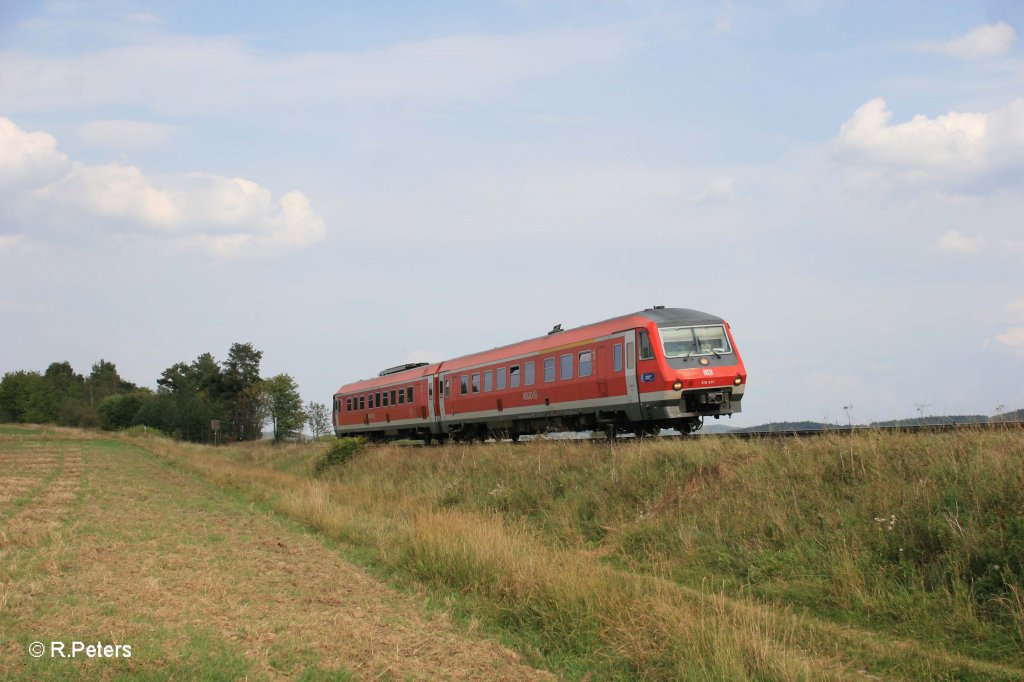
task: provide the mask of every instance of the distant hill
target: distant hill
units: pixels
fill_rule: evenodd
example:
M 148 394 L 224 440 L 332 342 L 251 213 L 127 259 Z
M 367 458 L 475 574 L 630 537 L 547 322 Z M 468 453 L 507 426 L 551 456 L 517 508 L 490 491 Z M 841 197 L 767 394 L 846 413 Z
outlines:
M 927 416 L 923 418 L 912 418 L 877 422 L 873 422 L 870 426 L 885 427 L 896 427 L 928 425 L 968 424 L 977 423 L 987 423 L 996 419 L 981 415 L 956 415 L 954 416 Z
M 737 432 L 737 427 L 728 426 L 728 425 L 716 422 L 714 423 L 707 423 L 700 429 L 700 433 L 719 434 Z
M 786 421 L 784 422 L 773 422 L 756 426 L 740 428 L 735 430 L 737 432 L 766 432 L 770 433 L 775 432 L 815 430 L 848 428 L 846 426 L 842 426 L 811 421 Z
M 934 416 L 872 422 L 867 427 L 889 428 L 910 427 L 923 425 L 976 424 L 1004 421 L 1010 422 L 1024 421 L 1024 409 L 1003 413 L 999 416 L 971 415 Z M 782 421 L 744 427 L 734 427 L 719 423 L 707 424 L 699 432 L 709 434 L 740 433 L 768 433 L 792 431 L 839 430 L 850 428 L 844 424 L 829 424 L 812 421 Z M 863 428 L 862 424 L 856 426 Z

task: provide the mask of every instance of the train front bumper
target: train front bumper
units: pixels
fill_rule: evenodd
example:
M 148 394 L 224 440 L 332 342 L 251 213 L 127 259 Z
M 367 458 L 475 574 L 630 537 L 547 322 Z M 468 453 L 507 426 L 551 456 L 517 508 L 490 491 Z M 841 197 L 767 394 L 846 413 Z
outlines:
M 652 420 L 669 420 L 710 416 L 722 416 L 741 412 L 741 406 L 745 385 L 741 384 L 734 386 L 724 386 L 678 391 L 668 391 L 653 395 L 644 398 L 642 411 L 645 419 Z

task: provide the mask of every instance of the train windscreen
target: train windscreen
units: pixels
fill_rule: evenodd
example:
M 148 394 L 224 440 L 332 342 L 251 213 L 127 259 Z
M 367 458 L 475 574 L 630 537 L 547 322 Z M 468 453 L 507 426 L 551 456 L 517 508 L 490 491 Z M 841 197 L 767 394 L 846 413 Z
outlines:
M 711 325 L 707 326 L 660 328 L 659 332 L 661 336 L 665 356 L 669 358 L 705 355 L 717 355 L 728 354 L 732 352 L 726 332 L 722 325 Z

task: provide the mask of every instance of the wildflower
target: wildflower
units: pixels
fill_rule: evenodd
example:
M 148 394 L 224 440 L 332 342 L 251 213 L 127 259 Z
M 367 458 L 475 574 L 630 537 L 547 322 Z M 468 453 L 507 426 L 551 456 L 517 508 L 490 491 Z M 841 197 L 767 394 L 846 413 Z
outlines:
M 888 518 L 884 517 L 874 517 L 874 521 L 878 524 L 886 524 L 886 529 L 889 531 L 893 531 L 896 524 L 897 519 L 895 515 L 891 514 Z

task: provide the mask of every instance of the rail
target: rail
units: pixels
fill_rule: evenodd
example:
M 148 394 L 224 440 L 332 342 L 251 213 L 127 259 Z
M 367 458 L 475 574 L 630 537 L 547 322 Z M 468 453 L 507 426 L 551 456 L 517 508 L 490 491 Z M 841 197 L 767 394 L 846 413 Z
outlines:
M 807 429 L 789 429 L 746 431 L 733 431 L 717 433 L 705 433 L 698 431 L 691 435 L 696 437 L 707 438 L 730 437 L 743 439 L 801 437 L 831 435 L 848 435 L 856 433 L 882 432 L 895 433 L 911 433 L 944 432 L 966 430 L 992 430 L 1024 428 L 1024 421 L 1002 421 L 998 422 L 974 422 L 885 426 L 862 426 Z

